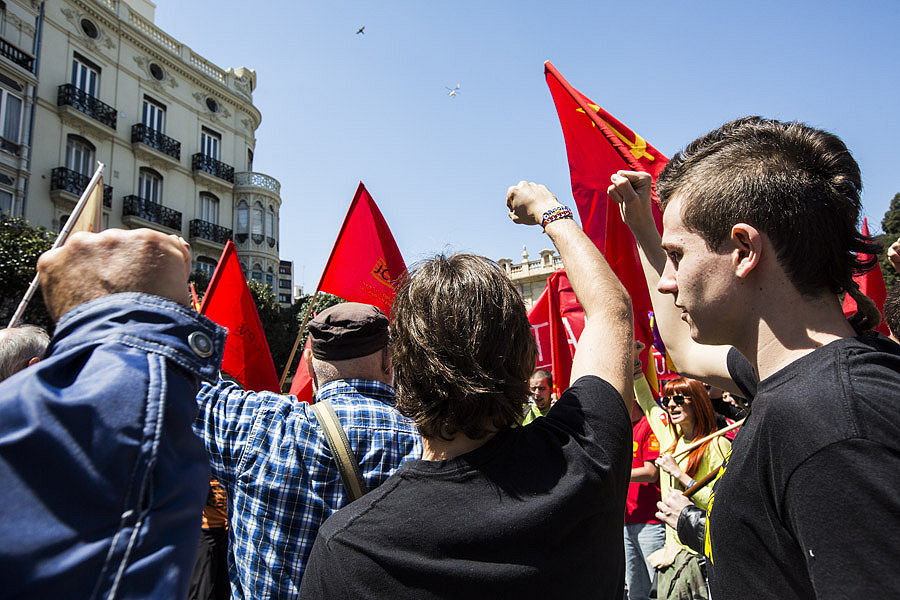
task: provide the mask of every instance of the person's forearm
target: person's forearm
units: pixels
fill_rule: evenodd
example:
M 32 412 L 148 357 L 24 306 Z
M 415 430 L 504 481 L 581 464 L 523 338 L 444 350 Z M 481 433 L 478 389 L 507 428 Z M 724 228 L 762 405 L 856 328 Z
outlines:
M 652 466 L 646 466 L 631 469 L 631 474 L 630 481 L 633 483 L 652 483 L 658 481 L 659 477 L 658 469 Z
M 596 246 L 572 219 L 562 219 L 548 224 L 546 231 L 559 252 L 566 270 L 566 274 L 588 319 L 602 312 L 601 320 L 610 319 L 621 320 L 627 311 L 630 320 L 630 297 Z

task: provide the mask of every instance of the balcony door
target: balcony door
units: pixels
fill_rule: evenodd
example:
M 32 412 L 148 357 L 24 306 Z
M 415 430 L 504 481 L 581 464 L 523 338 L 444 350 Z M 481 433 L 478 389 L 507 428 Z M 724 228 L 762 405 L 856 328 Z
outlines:
M 165 114 L 166 110 L 164 106 L 145 97 L 143 102 L 142 119 L 142 124 L 151 129 L 161 133 L 165 132 Z
M 217 197 L 208 193 L 200 193 L 200 203 L 199 218 L 204 221 L 214 224 L 218 224 L 219 201 Z
M 147 168 L 142 168 L 139 173 L 138 192 L 138 196 L 143 199 L 155 203 L 160 203 L 162 193 L 162 176 L 157 172 Z
M 219 152 L 221 141 L 221 136 L 218 134 L 206 128 L 202 128 L 201 135 L 201 150 L 202 154 L 215 160 L 219 160 Z
M 94 146 L 84 139 L 77 136 L 71 135 L 67 137 L 66 156 L 66 162 L 65 167 L 82 175 L 89 178 L 93 174 L 94 168 Z
M 95 98 L 98 94 L 99 80 L 100 69 L 77 55 L 73 57 L 72 66 L 72 77 L 71 82 L 76 88 Z

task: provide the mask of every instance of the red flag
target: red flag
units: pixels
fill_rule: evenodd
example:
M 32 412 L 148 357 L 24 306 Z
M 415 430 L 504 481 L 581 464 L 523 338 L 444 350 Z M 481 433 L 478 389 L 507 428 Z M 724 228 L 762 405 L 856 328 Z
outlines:
M 636 170 L 650 173 L 654 181 L 653 195 L 655 200 L 655 181 L 668 159 L 638 135 L 572 87 L 548 60 L 545 64 L 545 76 L 558 113 L 566 144 L 573 193 L 585 233 L 593 240 L 631 296 L 635 321 L 635 337 L 646 345 L 642 358 L 645 369 L 650 369 L 653 362 L 646 357 L 653 340 L 649 322 L 646 316 L 652 309 L 649 294 L 635 243 L 629 229 L 622 221 L 617 204 L 609 199 L 606 191 L 610 183 L 610 176 L 619 170 Z M 661 231 L 661 215 L 655 201 L 652 208 L 657 226 Z
M 551 357 L 551 347 L 549 323 L 550 322 L 549 301 L 550 288 L 548 284 L 538 299 L 529 311 L 528 316 L 537 347 L 538 353 L 535 366 L 535 369 L 546 369 L 550 370 L 552 368 Z
M 395 293 L 394 283 L 407 270 L 404 261 L 386 221 L 362 182 L 360 182 L 317 287 L 317 291 L 331 293 L 348 301 L 373 304 L 389 316 Z M 306 369 L 305 362 L 302 358 L 292 383 L 290 393 L 296 395 L 301 401 L 312 402 L 311 376 Z
M 385 313 L 389 315 L 395 292 L 394 283 L 406 270 L 405 263 L 388 226 L 376 204 L 361 181 L 342 226 L 317 288 L 318 291 L 330 293 L 349 301 L 373 304 Z
M 538 345 L 538 357 L 535 368 L 545 368 L 550 370 L 553 376 L 553 390 L 558 396 L 570 386 L 571 367 L 578 340 L 584 328 L 585 316 L 582 308 L 577 300 L 564 270 L 558 270 L 548 278 L 544 291 L 529 312 L 528 317 Z
M 883 316 L 887 291 L 880 265 L 876 262 L 875 267 L 867 273 L 857 276 L 853 279 L 859 286 L 862 293 L 872 299 Z M 844 314 L 849 316 L 855 313 L 858 305 L 848 293 L 844 299 L 843 310 Z M 889 330 L 882 316 L 882 321 L 875 329 L 879 332 L 889 336 Z M 861 230 L 862 235 L 869 236 L 869 232 L 866 218 L 864 218 Z M 868 260 L 872 256 L 867 254 L 860 254 L 860 260 Z
M 312 376 L 308 370 L 306 360 L 306 355 L 310 348 L 310 341 L 307 336 L 307 341 L 301 354 L 301 358 L 294 376 L 289 393 L 297 397 L 299 401 L 313 404 L 313 385 Z
M 229 239 L 218 263 L 200 307 L 200 312 L 218 324 L 228 329 L 221 370 L 236 380 L 247 390 L 280 392 L 277 375 L 255 304 L 238 260 L 233 242 Z

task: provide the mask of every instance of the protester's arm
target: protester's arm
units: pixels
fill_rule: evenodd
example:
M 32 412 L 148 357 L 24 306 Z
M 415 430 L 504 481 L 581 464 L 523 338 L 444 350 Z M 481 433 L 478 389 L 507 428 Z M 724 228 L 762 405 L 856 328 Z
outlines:
M 664 410 L 655 401 L 648 382 L 642 373 L 640 376 L 635 378 L 634 385 L 635 400 L 641 408 L 649 423 L 651 428 L 659 443 L 661 448 L 669 448 L 675 443 L 675 435 L 671 427 L 667 426 L 668 420 Z
M 644 172 L 620 171 L 612 176 L 612 183 L 608 189 L 610 198 L 619 203 L 623 220 L 629 226 L 636 241 L 659 331 L 671 359 L 678 373 L 738 394 L 742 394 L 730 377 L 727 365 L 728 346 L 710 346 L 697 343 L 691 338 L 689 326 L 681 318 L 681 311 L 674 305 L 674 299 L 658 291 L 658 284 L 666 264 L 667 256 L 661 244 L 661 238 L 652 215 L 650 194 L 651 176 Z
M 897 584 L 888 576 L 896 567 L 896 552 L 889 550 L 897 548 L 897 517 L 900 513 L 900 497 L 897 493 L 897 475 L 900 471 L 900 455 L 896 451 L 868 440 L 852 439 L 829 445 L 815 454 L 793 471 L 784 491 L 784 517 L 802 552 L 817 599 L 872 598 L 895 597 Z
M 659 477 L 659 471 L 655 464 L 651 461 L 645 461 L 642 467 L 632 468 L 631 473 L 630 481 L 634 483 L 650 483 L 658 481 Z
M 585 313 L 586 321 L 572 364 L 571 380 L 576 381 L 583 375 L 595 375 L 605 380 L 619 392 L 630 411 L 633 391 L 632 367 L 633 321 L 630 298 L 597 248 L 572 219 L 561 219 L 547 224 L 546 231 L 556 246 L 565 265 L 568 278 Z M 507 201 L 511 217 L 516 223 L 540 224 L 544 212 L 560 205 L 554 195 L 544 186 L 531 183 L 522 182 L 508 190 Z

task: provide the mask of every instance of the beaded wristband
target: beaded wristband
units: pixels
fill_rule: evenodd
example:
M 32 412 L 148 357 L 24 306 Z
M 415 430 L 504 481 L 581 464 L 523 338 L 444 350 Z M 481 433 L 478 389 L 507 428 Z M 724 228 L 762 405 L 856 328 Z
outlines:
M 574 219 L 571 209 L 565 206 L 558 206 L 543 213 L 541 224 L 542 228 L 545 230 L 548 224 L 554 221 L 564 219 Z

